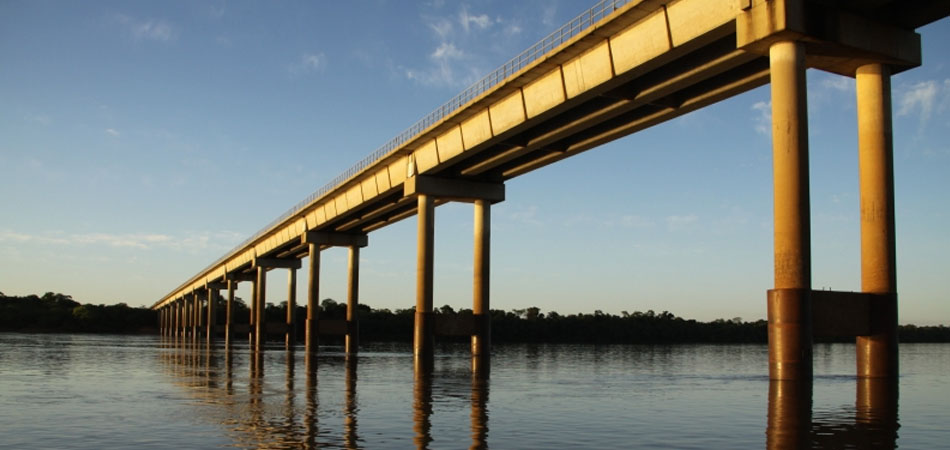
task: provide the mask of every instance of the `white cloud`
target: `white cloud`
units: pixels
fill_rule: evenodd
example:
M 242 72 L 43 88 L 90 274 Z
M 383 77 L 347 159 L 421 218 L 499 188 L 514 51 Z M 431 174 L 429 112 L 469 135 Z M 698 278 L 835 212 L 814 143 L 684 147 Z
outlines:
M 752 110 L 757 113 L 753 120 L 755 131 L 766 136 L 771 136 L 771 101 L 760 101 L 751 106 Z
M 950 104 L 950 79 L 946 79 L 941 83 L 935 80 L 922 81 L 900 89 L 898 116 L 905 116 L 916 113 L 920 116 L 921 120 L 926 121 L 930 119 L 934 112 L 941 112 L 947 109 Z
M 442 42 L 429 56 L 430 61 L 434 64 L 427 70 L 416 70 L 410 69 L 406 70 L 406 77 L 426 85 L 441 86 L 457 86 L 469 83 L 475 76 L 474 71 L 470 69 L 469 74 L 459 75 L 458 70 L 455 66 L 456 62 L 467 59 L 467 55 L 452 43 Z
M 832 74 L 828 74 L 821 79 L 820 86 L 830 89 L 847 93 L 855 93 L 855 81 L 853 78 Z
M 105 133 L 111 136 L 115 137 L 119 137 L 121 135 L 120 134 L 117 130 L 110 128 L 109 128 L 105 130 Z
M 162 42 L 174 41 L 177 37 L 177 31 L 173 26 L 163 20 L 148 19 L 144 20 L 139 20 L 127 15 L 119 14 L 115 16 L 116 21 L 123 25 L 135 40 L 148 40 Z
M 479 29 L 485 29 L 489 27 L 493 24 L 493 20 L 485 14 L 477 15 L 470 15 L 467 8 L 463 7 L 459 13 L 459 22 L 466 33 L 470 32 L 472 27 L 473 26 Z
M 434 21 L 428 24 L 430 29 L 442 40 L 447 39 L 451 35 L 454 30 L 452 23 L 448 19 L 441 18 Z
M 142 250 L 148 250 L 162 248 L 188 252 L 207 249 L 218 250 L 228 250 L 239 242 L 243 235 L 231 231 L 188 233 L 184 236 L 172 236 L 164 234 L 148 233 L 127 233 L 123 234 L 95 233 L 68 234 L 61 231 L 50 231 L 33 234 L 8 230 L 0 230 L 0 242 L 19 244 L 44 246 L 48 245 L 85 247 L 90 246 L 137 249 Z
M 327 59 L 324 53 L 320 52 L 315 53 L 307 52 L 301 55 L 299 59 L 288 67 L 289 72 L 293 75 L 301 75 L 309 73 L 322 72 L 325 68 L 327 63 Z

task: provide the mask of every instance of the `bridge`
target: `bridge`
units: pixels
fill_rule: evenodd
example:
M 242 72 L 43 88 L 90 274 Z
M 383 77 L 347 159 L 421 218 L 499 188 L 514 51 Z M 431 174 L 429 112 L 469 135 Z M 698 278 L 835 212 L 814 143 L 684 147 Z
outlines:
M 431 358 L 436 333 L 471 335 L 472 361 L 482 361 L 490 350 L 489 287 L 491 205 L 505 199 L 505 181 L 771 82 L 774 192 L 774 288 L 767 293 L 771 379 L 811 379 L 811 338 L 820 335 L 856 336 L 859 377 L 897 377 L 897 327 L 890 76 L 921 64 L 920 36 L 913 30 L 950 14 L 950 1 L 930 0 L 603 0 L 410 127 L 155 303 L 164 335 L 213 338 L 219 330 L 216 305 L 222 290 L 227 290 L 223 333 L 228 343 L 238 331 L 233 322 L 234 293 L 238 282 L 253 283 L 248 335 L 254 348 L 260 348 L 269 330 L 263 316 L 268 271 L 288 268 L 288 318 L 281 331 L 293 340 L 297 269 L 308 260 L 307 309 L 305 344 L 308 354 L 316 351 L 319 334 L 345 334 L 345 352 L 356 353 L 358 346 L 359 253 L 373 231 L 414 215 L 418 220 L 417 285 L 413 347 L 417 368 Z M 812 291 L 811 278 L 807 103 L 804 73 L 810 67 L 856 78 L 861 206 L 862 292 Z M 446 202 L 472 202 L 474 210 L 473 320 L 469 323 L 439 324 L 433 314 L 433 287 L 435 207 Z M 349 276 L 346 320 L 333 322 L 318 318 L 320 251 L 333 246 L 349 247 Z

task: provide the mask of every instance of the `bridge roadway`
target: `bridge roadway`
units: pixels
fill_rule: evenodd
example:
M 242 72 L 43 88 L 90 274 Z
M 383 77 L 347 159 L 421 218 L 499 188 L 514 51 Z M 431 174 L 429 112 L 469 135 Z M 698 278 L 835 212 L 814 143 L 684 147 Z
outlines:
M 822 334 L 857 336 L 859 376 L 896 376 L 896 286 L 894 256 L 890 75 L 920 65 L 920 36 L 913 30 L 950 14 L 950 2 L 939 0 L 904 1 L 896 0 L 605 0 L 475 85 L 154 304 L 164 333 L 197 337 L 201 324 L 218 324 L 215 305 L 221 289 L 228 289 L 224 331 L 228 343 L 235 332 L 231 309 L 237 282 L 253 282 L 249 336 L 260 347 L 270 325 L 262 322 L 268 270 L 289 268 L 288 295 L 292 312 L 296 296 L 296 270 L 308 256 L 306 347 L 315 352 L 318 334 L 346 334 L 346 352 L 357 352 L 359 249 L 367 244 L 370 232 L 416 214 L 418 218 L 417 293 L 414 339 L 415 362 L 424 364 L 432 354 L 435 333 L 471 334 L 473 356 L 487 355 L 490 344 L 489 301 L 490 205 L 504 200 L 505 181 L 751 89 L 771 81 L 775 204 L 775 289 L 768 291 L 770 375 L 773 379 L 811 378 L 811 336 Z M 808 67 L 857 78 L 862 225 L 862 293 L 811 291 L 806 96 L 804 72 Z M 472 202 L 475 210 L 473 317 L 472 323 L 436 324 L 432 312 L 434 206 L 451 201 Z M 350 272 L 347 321 L 336 323 L 318 320 L 320 250 L 332 246 L 350 247 Z M 295 324 L 288 314 L 286 332 L 290 340 Z M 203 326 L 210 340 L 216 327 Z

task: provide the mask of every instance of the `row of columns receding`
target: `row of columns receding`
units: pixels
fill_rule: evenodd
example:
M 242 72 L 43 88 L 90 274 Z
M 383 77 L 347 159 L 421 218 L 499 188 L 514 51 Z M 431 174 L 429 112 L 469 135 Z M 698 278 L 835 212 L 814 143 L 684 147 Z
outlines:
M 252 273 L 230 274 L 221 282 L 209 283 L 204 291 L 197 291 L 171 302 L 158 310 L 162 335 L 197 338 L 202 335 L 211 342 L 217 331 L 216 307 L 222 288 L 227 290 L 223 331 L 225 342 L 231 344 L 235 336 L 233 314 L 237 282 L 248 281 L 252 283 L 248 333 L 249 345 L 257 349 L 263 348 L 268 330 L 264 310 L 266 304 L 267 272 L 279 268 L 288 268 L 288 295 L 285 340 L 287 347 L 295 344 L 297 334 L 294 313 L 296 309 L 296 270 L 301 267 L 300 259 L 255 259 L 252 263 Z M 316 352 L 321 328 L 319 316 L 320 266 L 320 251 L 331 246 L 349 247 L 346 319 L 343 323 L 322 322 L 344 335 L 345 353 L 357 354 L 359 345 L 359 321 L 357 316 L 359 292 L 359 250 L 368 244 L 367 235 L 319 232 L 307 232 L 301 239 L 308 247 L 309 274 L 304 343 L 307 352 Z M 425 368 L 434 355 L 435 320 L 433 306 L 434 238 L 434 212 L 436 195 L 414 192 L 417 198 L 418 222 L 417 295 L 413 343 L 415 360 Z M 474 204 L 474 259 L 473 322 L 471 326 L 471 349 L 473 357 L 488 355 L 490 346 L 489 283 L 490 213 L 491 199 L 472 199 L 462 196 Z
M 769 54 L 771 75 L 774 200 L 774 288 L 768 292 L 769 371 L 771 380 L 811 379 L 814 323 L 834 323 L 821 332 L 855 335 L 858 377 L 897 377 L 897 310 L 894 224 L 893 151 L 891 123 L 890 71 L 883 63 L 869 63 L 856 70 L 861 218 L 861 294 L 811 291 L 811 279 L 809 171 L 805 49 L 803 44 L 790 39 L 772 44 Z M 413 351 L 417 363 L 429 361 L 433 355 L 435 319 L 433 313 L 434 219 L 436 197 L 474 201 L 474 273 L 471 351 L 473 356 L 488 355 L 490 346 L 489 280 L 490 203 L 503 200 L 503 186 L 480 186 L 461 180 L 462 186 L 445 186 L 453 180 L 425 183 L 426 177 L 417 176 L 407 179 L 406 193 L 417 196 L 418 241 L 416 301 Z M 317 349 L 320 249 L 329 245 L 346 245 L 350 250 L 345 348 L 349 354 L 358 351 L 358 318 L 359 248 L 365 244 L 366 237 L 346 235 L 342 242 L 339 235 L 309 232 L 304 238 L 309 246 L 309 278 L 305 347 L 311 352 Z M 252 280 L 227 279 L 225 285 L 209 285 L 204 298 L 215 299 L 221 287 L 228 289 L 225 335 L 229 340 L 232 332 L 232 304 L 237 281 L 253 281 L 251 344 L 261 347 L 266 331 L 263 315 L 267 271 L 278 266 L 290 268 L 288 300 L 288 344 L 293 335 L 293 314 L 296 294 L 295 267 L 285 261 L 255 260 L 256 277 Z M 195 293 L 161 308 L 163 329 L 197 336 L 200 321 L 202 295 Z M 823 317 L 828 304 L 838 305 L 838 312 L 855 313 L 859 319 Z M 206 323 L 214 323 L 214 301 L 208 302 Z M 858 321 L 845 327 L 832 322 Z M 213 337 L 213 327 L 207 327 L 207 338 Z

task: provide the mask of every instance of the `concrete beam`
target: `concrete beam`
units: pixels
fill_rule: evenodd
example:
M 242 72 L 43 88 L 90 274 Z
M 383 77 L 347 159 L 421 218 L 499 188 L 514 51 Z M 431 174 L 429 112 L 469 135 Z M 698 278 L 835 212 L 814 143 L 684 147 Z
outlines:
M 322 246 L 359 247 L 366 247 L 368 244 L 368 236 L 364 234 L 338 233 L 321 231 L 308 231 L 301 236 L 301 242 L 304 244 L 313 244 Z
M 287 259 L 265 258 L 255 258 L 252 262 L 252 267 L 256 268 L 271 269 L 279 268 L 294 269 L 298 269 L 301 267 L 301 263 L 299 259 Z
M 208 289 L 220 290 L 228 288 L 228 284 L 225 282 L 213 282 L 209 283 L 206 283 L 205 287 Z
M 864 17 L 824 5 L 796 0 L 771 0 L 767 2 L 755 0 L 751 7 L 741 12 L 736 18 L 736 47 L 762 55 L 767 55 L 772 44 L 782 40 L 794 40 L 802 42 L 806 46 L 807 66 L 853 77 L 857 67 L 871 63 L 883 63 L 903 70 L 921 65 L 920 35 L 892 24 Z
M 492 183 L 453 179 L 448 179 L 422 175 L 408 178 L 404 184 L 404 197 L 422 194 L 436 198 L 449 199 L 460 201 L 471 202 L 477 200 L 486 200 L 492 203 L 504 201 L 505 197 L 505 186 L 501 183 Z
M 252 282 L 256 280 L 256 275 L 253 273 L 239 273 L 229 272 L 231 273 L 226 273 L 225 278 L 227 281 L 248 282 Z

